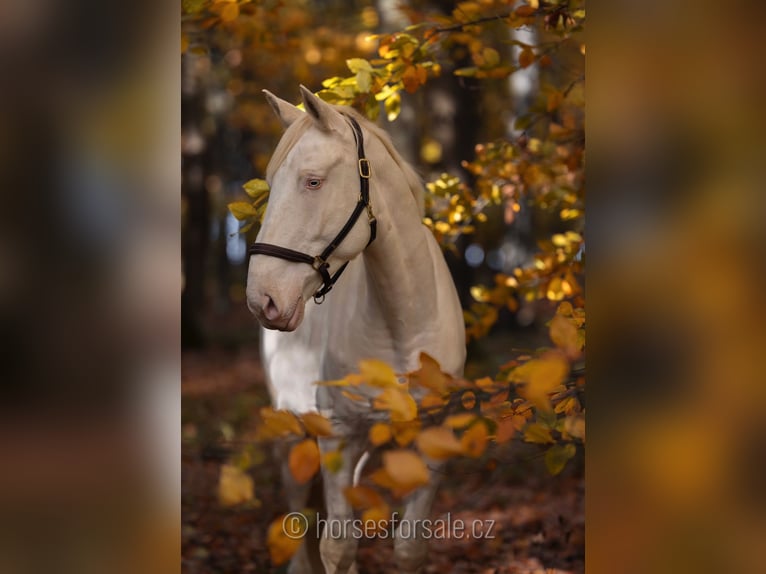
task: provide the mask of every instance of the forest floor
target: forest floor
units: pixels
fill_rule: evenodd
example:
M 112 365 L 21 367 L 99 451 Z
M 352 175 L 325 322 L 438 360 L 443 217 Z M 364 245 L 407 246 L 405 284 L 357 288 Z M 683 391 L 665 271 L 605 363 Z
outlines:
M 182 570 L 184 574 L 220 574 L 284 572 L 272 565 L 266 544 L 266 533 L 271 520 L 287 512 L 271 450 L 266 444 L 261 451 L 264 459 L 250 471 L 255 483 L 256 503 L 227 509 L 218 503 L 217 486 L 220 468 L 230 454 L 242 446 L 236 439 L 252 422 L 252 414 L 268 402 L 256 345 L 248 350 L 185 352 L 183 359 L 183 387 Z M 546 473 L 540 452 L 531 445 L 512 443 L 502 449 L 492 449 L 478 460 L 449 462 L 431 514 L 432 520 L 462 520 L 466 525 L 480 520 L 483 528 L 491 530 L 485 538 L 449 537 L 431 540 L 426 573 L 575 574 L 584 573 L 584 483 L 581 456 L 560 475 L 553 478 Z M 391 539 L 361 540 L 358 555 L 359 572 L 363 574 L 395 573 Z

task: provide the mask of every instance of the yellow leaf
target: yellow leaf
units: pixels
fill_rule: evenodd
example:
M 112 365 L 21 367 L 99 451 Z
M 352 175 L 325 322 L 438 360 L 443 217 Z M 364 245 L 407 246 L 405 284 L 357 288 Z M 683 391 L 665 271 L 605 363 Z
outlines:
M 461 438 L 461 445 L 466 455 L 477 459 L 485 451 L 489 438 L 487 428 L 484 423 L 478 422 L 467 429 L 463 434 Z
M 343 467 L 343 459 L 342 454 L 338 451 L 330 451 L 323 454 L 322 459 L 323 466 L 331 472 L 336 473 Z
M 228 208 L 234 217 L 240 221 L 257 215 L 257 210 L 249 202 L 233 202 L 228 204 Z
M 375 359 L 361 360 L 359 366 L 360 370 L 360 374 L 368 385 L 379 387 L 395 387 L 399 386 L 398 379 L 395 372 L 389 365 L 382 361 Z
M 380 422 L 374 424 L 369 431 L 369 441 L 375 446 L 379 446 L 391 440 L 392 436 L 391 427 L 385 423 Z
M 423 351 L 420 355 L 420 368 L 415 374 L 415 382 L 420 385 L 438 394 L 442 394 L 446 392 L 449 379 L 441 370 L 439 363 L 433 358 Z
M 224 506 L 232 506 L 253 500 L 254 494 L 254 485 L 252 477 L 236 466 L 226 464 L 221 466 L 219 478 L 218 491 L 218 496 L 220 503 Z
M 343 489 L 344 495 L 354 509 L 366 509 L 371 507 L 384 505 L 385 503 L 383 499 L 379 493 L 371 487 L 363 486 L 353 486 Z
M 549 429 L 536 422 L 528 425 L 524 432 L 524 439 L 526 442 L 543 444 L 548 443 L 553 443 L 555 442 L 552 437 Z
M 551 475 L 557 475 L 562 471 L 569 459 L 570 459 L 576 454 L 576 448 L 574 444 L 569 443 L 565 445 L 553 445 L 545 452 L 545 463 L 547 468 Z
M 397 422 L 392 425 L 392 429 L 394 440 L 400 447 L 404 447 L 410 444 L 416 437 L 420 431 L 420 420 L 413 420 L 415 421 L 403 422 Z
M 553 318 L 550 325 L 549 332 L 550 337 L 554 344 L 565 352 L 568 356 L 573 357 L 579 354 L 580 349 L 579 346 L 577 328 L 572 321 L 557 313 Z
M 415 442 L 419 450 L 425 455 L 436 460 L 443 460 L 463 453 L 463 446 L 450 429 L 445 427 L 432 427 L 426 429 L 419 434 Z
M 403 490 L 412 490 L 429 482 L 429 473 L 425 463 L 417 454 L 410 450 L 401 449 L 399 450 L 388 451 L 383 453 L 383 467 L 388 475 L 396 486 Z
M 263 407 L 260 411 L 266 433 L 270 436 L 283 436 L 291 434 L 303 436 L 303 430 L 295 415 L 287 411 L 276 411 L 270 407 Z
M 462 413 L 460 414 L 452 415 L 446 418 L 444 425 L 448 427 L 456 429 L 463 428 L 467 426 L 475 420 L 476 415 L 472 413 Z
M 289 533 L 285 533 L 285 519 L 291 519 L 283 515 L 274 520 L 270 525 L 267 534 L 267 543 L 271 560 L 274 565 L 278 566 L 287 562 L 297 551 L 303 542 L 302 538 L 305 534 L 308 527 L 308 521 L 303 525 L 302 521 L 298 520 L 291 521 L 290 524 L 300 528 L 300 532 L 293 532 L 291 527 Z
M 224 22 L 231 22 L 237 19 L 239 15 L 239 8 L 238 4 L 234 3 L 227 3 L 227 5 L 222 9 L 221 14 L 221 20 Z
M 247 195 L 255 199 L 269 192 L 270 188 L 268 184 L 265 180 L 256 178 L 248 181 L 243 184 L 243 188 Z
M 429 393 L 423 397 L 420 401 L 420 408 L 424 410 L 437 409 L 445 406 L 449 402 L 445 398 L 439 395 L 433 393 Z
M 388 525 L 390 520 L 391 514 L 390 508 L 383 501 L 381 504 L 368 509 L 363 512 L 360 519 L 364 529 L 364 536 L 368 539 L 374 536 L 388 531 Z
M 288 463 L 289 468 L 293 477 L 299 484 L 303 484 L 309 481 L 318 471 L 320 467 L 320 454 L 316 442 L 312 439 L 306 439 L 292 447 L 289 454 Z
M 364 71 L 370 73 L 373 69 L 369 61 L 361 58 L 352 58 L 346 60 L 346 64 L 350 71 L 355 74 L 360 71 Z
M 378 410 L 389 410 L 391 422 L 414 420 L 417 416 L 417 405 L 415 401 L 408 391 L 395 387 L 387 387 L 374 400 L 373 407 Z
M 328 436 L 332 435 L 332 425 L 330 421 L 319 413 L 308 412 L 302 415 L 301 418 L 307 431 L 314 436 Z
M 519 383 L 518 392 L 520 396 L 528 400 L 542 410 L 550 410 L 550 402 L 548 394 L 563 383 L 569 371 L 569 364 L 565 357 L 555 351 L 536 359 L 531 360 L 510 372 L 509 380 Z

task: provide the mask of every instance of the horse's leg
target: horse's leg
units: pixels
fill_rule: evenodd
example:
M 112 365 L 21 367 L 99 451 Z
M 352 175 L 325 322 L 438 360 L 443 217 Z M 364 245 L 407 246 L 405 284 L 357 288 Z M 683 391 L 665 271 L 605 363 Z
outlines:
M 312 485 L 311 480 L 302 485 L 295 480 L 288 466 L 288 456 L 291 443 L 280 441 L 275 446 L 274 452 L 276 457 L 280 462 L 281 478 L 287 501 L 289 512 L 304 512 L 307 507 Z M 310 544 L 317 541 L 311 539 L 317 529 L 311 527 L 304 537 L 303 542 L 291 559 L 288 568 L 288 574 L 311 574 L 318 570 L 312 567 Z
M 440 468 L 442 464 L 429 461 L 428 465 L 431 470 L 429 483 L 420 488 L 408 496 L 405 502 L 404 515 L 401 520 L 409 522 L 407 529 L 401 527 L 401 523 L 397 528 L 394 544 L 394 555 L 398 568 L 398 572 L 402 574 L 415 574 L 421 572 L 426 560 L 428 551 L 428 540 L 423 538 L 419 528 L 415 527 L 428 517 L 441 479 Z
M 357 572 L 355 561 L 358 541 L 353 535 L 351 523 L 354 517 L 352 507 L 345 497 L 343 490 L 353 484 L 353 472 L 365 444 L 348 431 L 333 437 L 323 437 L 319 439 L 319 447 L 323 455 L 328 452 L 339 450 L 342 457 L 342 466 L 336 473 L 322 467 L 326 508 L 326 520 L 320 544 L 321 559 L 327 574 L 353 574 Z

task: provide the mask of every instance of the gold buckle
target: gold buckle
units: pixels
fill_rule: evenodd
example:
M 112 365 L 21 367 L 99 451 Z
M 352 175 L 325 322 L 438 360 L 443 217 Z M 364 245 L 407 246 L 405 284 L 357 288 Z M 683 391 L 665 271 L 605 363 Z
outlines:
M 369 162 L 366 158 L 360 158 L 358 161 L 358 166 L 360 177 L 366 179 L 370 179 L 371 175 L 371 170 Z
M 325 264 L 326 266 L 326 261 L 321 258 L 321 257 L 317 255 L 317 256 L 314 257 L 314 262 L 312 263 L 312 267 L 317 271 L 319 271 Z

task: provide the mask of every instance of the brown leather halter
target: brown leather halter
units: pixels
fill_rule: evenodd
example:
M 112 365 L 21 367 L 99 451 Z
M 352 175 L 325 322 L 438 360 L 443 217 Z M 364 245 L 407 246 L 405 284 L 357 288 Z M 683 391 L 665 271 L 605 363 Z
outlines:
M 313 296 L 315 302 L 320 305 L 324 300 L 325 295 L 330 291 L 349 263 L 345 263 L 331 276 L 329 272 L 329 263 L 326 261 L 352 229 L 363 211 L 367 211 L 370 230 L 370 238 L 367 247 L 373 242 L 376 236 L 376 226 L 377 222 L 374 216 L 369 195 L 369 180 L 371 176 L 371 171 L 369 162 L 365 156 L 362 130 L 357 121 L 351 116 L 346 116 L 351 123 L 357 147 L 358 161 L 358 170 L 360 178 L 360 196 L 354 210 L 340 231 L 324 250 L 318 255 L 312 256 L 308 254 L 287 248 L 265 243 L 256 242 L 249 247 L 247 255 L 261 254 L 284 259 L 289 261 L 309 264 L 321 275 L 323 283 Z

